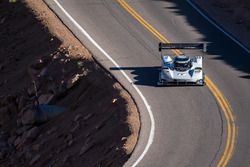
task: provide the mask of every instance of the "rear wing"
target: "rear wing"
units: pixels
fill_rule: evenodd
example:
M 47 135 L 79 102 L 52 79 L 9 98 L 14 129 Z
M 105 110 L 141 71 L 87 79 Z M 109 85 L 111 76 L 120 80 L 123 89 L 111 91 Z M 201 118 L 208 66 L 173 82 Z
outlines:
M 207 50 L 207 43 L 161 43 L 160 41 L 159 46 L 159 52 L 163 51 L 161 50 L 170 49 L 199 49 L 203 51 L 204 52 L 208 51 Z

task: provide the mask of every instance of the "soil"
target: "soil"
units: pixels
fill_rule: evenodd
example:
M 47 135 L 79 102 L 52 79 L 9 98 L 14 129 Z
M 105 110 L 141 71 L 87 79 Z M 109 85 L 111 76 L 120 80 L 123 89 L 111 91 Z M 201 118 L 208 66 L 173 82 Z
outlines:
M 196 0 L 192 0 L 195 2 L 205 11 L 207 12 L 210 17 L 211 17 L 220 25 L 226 30 L 235 36 L 235 37 L 249 48 L 250 48 L 250 1 L 248 0 Z
M 0 76 L 0 166 L 96 166 L 122 166 L 129 158 L 136 144 L 140 127 L 139 115 L 135 103 L 126 90 L 106 71 L 96 63 L 91 54 L 74 36 L 49 9 L 42 0 L 30 0 L 20 1 L 0 0 L 0 7 Z M 39 115 L 42 105 L 58 107 L 65 110 L 63 113 L 57 113 L 53 116 L 47 115 Z

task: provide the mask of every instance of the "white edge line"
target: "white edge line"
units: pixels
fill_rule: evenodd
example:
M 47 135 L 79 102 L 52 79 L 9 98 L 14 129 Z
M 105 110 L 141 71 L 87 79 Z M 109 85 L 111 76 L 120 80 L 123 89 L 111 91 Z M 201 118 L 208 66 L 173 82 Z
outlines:
M 223 29 L 222 27 L 217 24 L 206 15 L 190 0 L 186 0 L 196 11 L 208 21 L 218 29 L 222 32 L 228 37 L 236 43 L 241 47 L 248 53 L 250 53 L 250 50 L 245 46 L 238 40 L 230 34 Z
M 143 100 L 144 104 L 146 107 L 150 117 L 151 122 L 151 126 L 150 133 L 147 144 L 143 152 L 137 160 L 133 163 L 132 167 L 136 167 L 144 157 L 148 151 L 150 147 L 153 142 L 155 129 L 155 122 L 153 114 L 151 110 L 151 108 L 146 99 L 142 93 L 139 89 L 127 75 L 120 67 L 112 58 L 113 57 L 109 56 L 107 52 L 106 53 L 104 49 L 100 48 L 102 47 L 83 29 L 72 17 L 62 6 L 57 0 L 53 0 L 56 4 L 64 13 L 71 21 L 81 32 L 81 33 L 85 35 L 89 41 L 93 43 L 93 45 L 101 51 L 114 65 L 118 68 L 125 78 L 129 81 L 141 98 Z

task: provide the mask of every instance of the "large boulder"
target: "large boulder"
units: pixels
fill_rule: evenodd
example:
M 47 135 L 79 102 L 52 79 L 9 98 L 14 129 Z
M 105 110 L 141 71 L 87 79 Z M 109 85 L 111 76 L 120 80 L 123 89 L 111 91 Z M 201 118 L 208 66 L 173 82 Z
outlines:
M 29 109 L 25 111 L 24 112 L 21 118 L 21 120 L 23 125 L 27 125 L 34 124 L 36 120 L 36 110 L 32 109 Z

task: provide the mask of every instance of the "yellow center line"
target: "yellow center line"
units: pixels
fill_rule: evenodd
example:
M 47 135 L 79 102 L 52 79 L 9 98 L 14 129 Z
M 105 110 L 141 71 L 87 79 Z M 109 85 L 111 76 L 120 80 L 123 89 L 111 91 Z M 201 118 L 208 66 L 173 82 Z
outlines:
M 218 89 L 211 80 L 210 80 L 207 76 L 206 81 L 208 84 L 208 86 L 211 86 L 213 91 L 212 92 L 216 98 L 222 108 L 222 109 L 225 114 L 226 120 L 227 120 L 228 130 L 228 134 L 229 138 L 232 132 L 232 140 L 230 144 L 229 141 L 228 139 L 227 142 L 225 150 L 222 157 L 219 162 L 218 165 L 219 166 L 226 166 L 226 165 L 229 161 L 232 155 L 233 149 L 234 149 L 235 137 L 233 136 L 236 136 L 236 127 L 232 113 L 232 109 L 226 98 L 222 95 Z
M 154 28 L 146 21 L 130 6 L 123 0 L 118 0 L 118 1 L 120 4 L 122 6 L 140 23 L 148 30 L 154 35 L 161 41 L 165 43 L 170 43 L 170 41 L 168 40 L 162 35 Z M 178 50 L 172 50 L 176 55 L 180 55 L 182 53 Z
M 209 89 L 212 93 L 222 110 L 224 114 L 225 118 L 227 122 L 227 139 L 225 149 L 222 156 L 219 161 L 217 167 L 225 167 L 228 163 L 232 156 L 235 144 L 236 136 L 236 125 L 234 120 L 233 113 L 232 109 L 228 101 L 222 94 L 217 87 L 211 80 L 209 77 L 205 76 L 205 82 L 206 82 Z M 170 41 L 166 38 L 158 31 L 144 19 L 124 0 L 117 0 L 120 5 L 130 14 L 159 40 L 164 43 L 170 43 Z M 180 55 L 183 53 L 179 50 L 175 49 L 176 50 L 172 50 L 176 55 Z
M 234 146 L 235 138 L 234 136 L 236 136 L 234 119 L 230 116 L 232 112 L 232 110 L 228 102 L 225 98 L 219 91 L 218 89 L 211 80 L 207 77 L 206 76 L 205 80 L 209 88 L 215 97 L 217 101 L 221 107 L 223 111 L 227 121 L 228 131 L 228 136 L 226 144 L 225 150 L 217 166 L 226 166 L 226 165 L 229 161 L 232 155 L 233 150 Z

